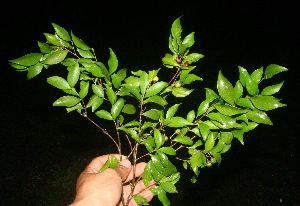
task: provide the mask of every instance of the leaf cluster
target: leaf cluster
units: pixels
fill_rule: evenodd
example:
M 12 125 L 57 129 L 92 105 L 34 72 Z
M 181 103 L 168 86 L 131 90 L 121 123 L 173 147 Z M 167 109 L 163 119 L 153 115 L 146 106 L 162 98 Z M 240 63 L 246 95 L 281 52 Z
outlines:
M 180 17 L 173 22 L 169 39 L 169 52 L 162 59 L 162 64 L 174 74 L 171 79 L 165 81 L 159 73 L 161 68 L 146 71 L 142 70 L 129 72 L 126 68 L 119 68 L 117 56 L 110 47 L 109 52 L 109 60 L 105 63 L 98 61 L 95 55 L 94 50 L 72 32 L 68 32 L 59 25 L 52 23 L 55 34 L 45 33 L 46 43 L 38 42 L 40 53 L 31 53 L 16 59 L 8 61 L 15 70 L 23 72 L 27 70 L 27 79 L 33 78 L 52 65 L 59 64 L 65 67 L 67 72 L 67 77 L 53 76 L 47 78 L 47 82 L 51 85 L 62 91 L 63 95 L 54 101 L 53 105 L 65 107 L 68 112 L 76 111 L 81 115 L 86 118 L 112 140 L 120 154 L 122 155 L 125 142 L 130 149 L 127 155 L 135 165 L 142 157 L 150 157 L 141 179 L 147 187 L 153 179 L 157 184 L 150 189 L 156 194 L 163 205 L 171 205 L 166 193 L 178 193 L 175 184 L 180 180 L 180 172 L 170 159 L 176 159 L 182 162 L 184 168 L 192 170 L 195 174 L 190 181 L 195 182 L 202 168 L 211 166 L 216 163 L 221 163 L 222 155 L 230 149 L 233 138 L 237 139 L 244 145 L 243 135 L 261 124 L 273 125 L 266 112 L 285 106 L 279 99 L 273 96 L 281 89 L 283 82 L 262 88 L 260 83 L 271 78 L 275 75 L 288 69 L 273 63 L 265 68 L 260 68 L 250 73 L 244 67 L 239 67 L 239 78 L 234 85 L 219 71 L 217 82 L 217 91 L 205 87 L 205 99 L 184 115 L 178 111 L 182 103 L 171 104 L 175 99 L 182 100 L 194 91 L 187 86 L 203 79 L 194 72 L 194 64 L 204 56 L 200 53 L 190 53 L 190 49 L 195 44 L 194 31 L 183 38 Z M 148 205 L 147 200 L 138 194 L 133 197 L 139 205 Z M 100 172 L 109 167 L 115 167 L 118 162 L 113 156 Z M 102 125 L 110 123 L 115 127 L 115 131 L 107 131 Z M 138 147 L 147 152 L 138 156 Z M 179 150 L 185 152 L 181 157 L 178 153 Z

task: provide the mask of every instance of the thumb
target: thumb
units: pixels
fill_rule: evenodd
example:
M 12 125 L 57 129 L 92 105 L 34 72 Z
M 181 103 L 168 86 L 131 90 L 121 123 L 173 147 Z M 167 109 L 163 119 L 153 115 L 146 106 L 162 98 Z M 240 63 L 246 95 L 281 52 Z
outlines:
M 120 176 L 123 182 L 124 181 L 125 181 L 130 173 L 131 169 L 131 164 L 129 160 L 127 159 L 124 160 L 118 164 L 119 165 L 115 168 L 114 169 Z

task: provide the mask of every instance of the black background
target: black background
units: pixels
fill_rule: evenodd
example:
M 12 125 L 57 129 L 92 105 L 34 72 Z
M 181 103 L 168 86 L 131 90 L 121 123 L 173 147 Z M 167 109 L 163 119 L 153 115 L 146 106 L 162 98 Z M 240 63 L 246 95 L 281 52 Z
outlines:
M 62 94 L 45 82 L 47 73 L 27 82 L 25 73 L 15 72 L 8 64 L 8 59 L 14 59 L 28 53 L 38 52 L 37 41 L 44 41 L 43 33 L 53 33 L 52 22 L 72 31 L 95 49 L 99 60 L 106 63 L 109 52 L 108 48 L 112 48 L 118 57 L 120 67 L 131 69 L 156 69 L 162 66 L 161 59 L 168 50 L 168 40 L 171 24 L 177 17 L 182 16 L 183 35 L 195 31 L 196 44 L 193 46 L 195 51 L 204 54 L 205 58 L 197 64 L 199 74 L 204 80 L 200 87 L 215 87 L 219 70 L 233 82 L 238 78 L 238 66 L 242 66 L 251 71 L 261 67 L 265 67 L 272 63 L 286 67 L 290 70 L 277 76 L 277 83 L 284 79 L 285 83 L 278 96 L 288 106 L 269 113 L 275 126 L 260 126 L 245 137 L 245 147 L 236 142 L 229 153 L 224 156 L 222 165 L 203 170 L 196 185 L 189 183 L 190 176 L 184 174 L 178 186 L 179 194 L 170 195 L 171 205 L 300 205 L 299 190 L 299 128 L 298 91 L 299 85 L 296 61 L 299 54 L 297 43 L 297 28 L 299 24 L 296 6 L 287 1 L 278 3 L 265 1 L 208 1 L 186 1 L 178 2 L 162 1 L 116 2 L 103 3 L 88 1 L 83 2 L 71 1 L 26 1 L 18 2 L 1 1 L 0 90 L 1 99 L 0 108 L 1 121 L 0 134 L 0 205 L 68 205 L 64 202 L 54 201 L 50 203 L 45 200 L 50 192 L 68 195 L 67 199 L 72 200 L 77 176 L 71 177 L 68 189 L 56 179 L 73 170 L 76 176 L 93 157 L 111 152 L 111 148 L 106 146 L 106 140 L 99 141 L 98 131 L 75 114 L 67 114 L 62 108 L 52 108 L 52 102 Z M 153 200 L 153 205 L 158 205 L 157 200 Z

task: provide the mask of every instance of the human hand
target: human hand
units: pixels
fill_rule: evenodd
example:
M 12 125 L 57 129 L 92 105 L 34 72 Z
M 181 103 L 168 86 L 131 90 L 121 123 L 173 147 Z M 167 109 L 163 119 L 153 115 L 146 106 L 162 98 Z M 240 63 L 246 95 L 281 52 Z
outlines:
M 76 188 L 76 196 L 74 202 L 69 206 L 111 206 L 122 205 L 121 199 L 123 195 L 125 202 L 131 193 L 131 185 L 125 185 L 125 183 L 123 187 L 123 182 L 127 183 L 133 179 L 133 169 L 131 164 L 129 160 L 124 156 L 122 156 L 122 160 L 119 164 L 115 169 L 109 168 L 100 173 L 99 171 L 108 159 L 110 155 L 105 155 L 94 158 L 78 178 Z M 148 201 L 151 201 L 153 197 L 153 193 L 144 185 L 142 181 L 136 183 L 133 195 L 137 194 L 145 197 Z M 135 173 L 135 177 L 141 176 L 147 163 L 141 162 L 136 165 Z M 129 206 L 138 206 L 134 200 L 135 199 L 131 199 Z M 120 160 L 121 156 L 117 154 L 112 155 Z

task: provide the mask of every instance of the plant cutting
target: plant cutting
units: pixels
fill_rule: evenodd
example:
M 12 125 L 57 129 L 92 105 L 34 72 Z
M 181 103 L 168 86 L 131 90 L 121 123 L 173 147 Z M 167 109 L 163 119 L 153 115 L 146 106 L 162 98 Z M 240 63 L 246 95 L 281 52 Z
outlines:
M 275 95 L 279 92 L 284 82 L 273 84 L 266 86 L 272 77 L 289 69 L 276 64 L 271 64 L 265 68 L 262 67 L 251 72 L 242 66 L 238 66 L 239 78 L 233 85 L 220 70 L 217 76 L 217 89 L 205 88 L 205 99 L 197 98 L 199 88 L 194 85 L 203 80 L 196 71 L 196 63 L 205 56 L 190 50 L 195 42 L 195 33 L 191 32 L 182 38 L 183 31 L 179 17 L 172 24 L 168 45 L 170 52 L 164 55 L 162 59 L 163 68 L 148 70 L 131 70 L 119 67 L 117 56 L 109 47 L 109 60 L 105 63 L 99 61 L 93 48 L 88 45 L 72 31 L 70 32 L 53 22 L 54 34 L 44 33 L 46 42 L 38 42 L 39 52 L 31 53 L 9 61 L 11 66 L 17 71 L 27 72 L 27 79 L 32 79 L 44 71 L 55 65 L 65 68 L 64 75 L 51 76 L 47 78 L 47 82 L 61 91 L 62 96 L 53 102 L 53 106 L 65 107 L 67 113 L 76 112 L 97 127 L 111 142 L 116 150 L 110 152 L 124 155 L 132 162 L 133 168 L 140 160 L 148 162 L 141 178 L 133 178 L 131 183 L 132 193 L 128 198 L 122 197 L 123 206 L 127 206 L 132 198 L 140 205 L 149 205 L 145 197 L 133 193 L 136 181 L 141 179 L 145 185 L 150 187 L 153 192 L 164 206 L 171 204 L 168 198 L 168 193 L 177 193 L 176 184 L 179 180 L 181 173 L 177 167 L 181 164 L 185 170 L 191 170 L 194 174 L 191 178 L 191 182 L 195 183 L 200 172 L 203 168 L 222 163 L 222 155 L 231 148 L 231 143 L 236 139 L 244 145 L 244 134 L 254 129 L 260 124 L 273 125 L 272 120 L 268 117 L 267 112 L 285 106 Z M 116 167 L 120 160 L 112 155 L 100 171 Z M 193 93 L 197 102 L 196 108 L 190 108 L 190 105 L 185 105 L 183 100 Z M 173 74 L 169 78 L 160 74 L 161 70 L 167 70 Z M 181 112 L 181 108 L 188 108 L 188 112 Z M 151 185 L 152 179 L 157 184 Z

